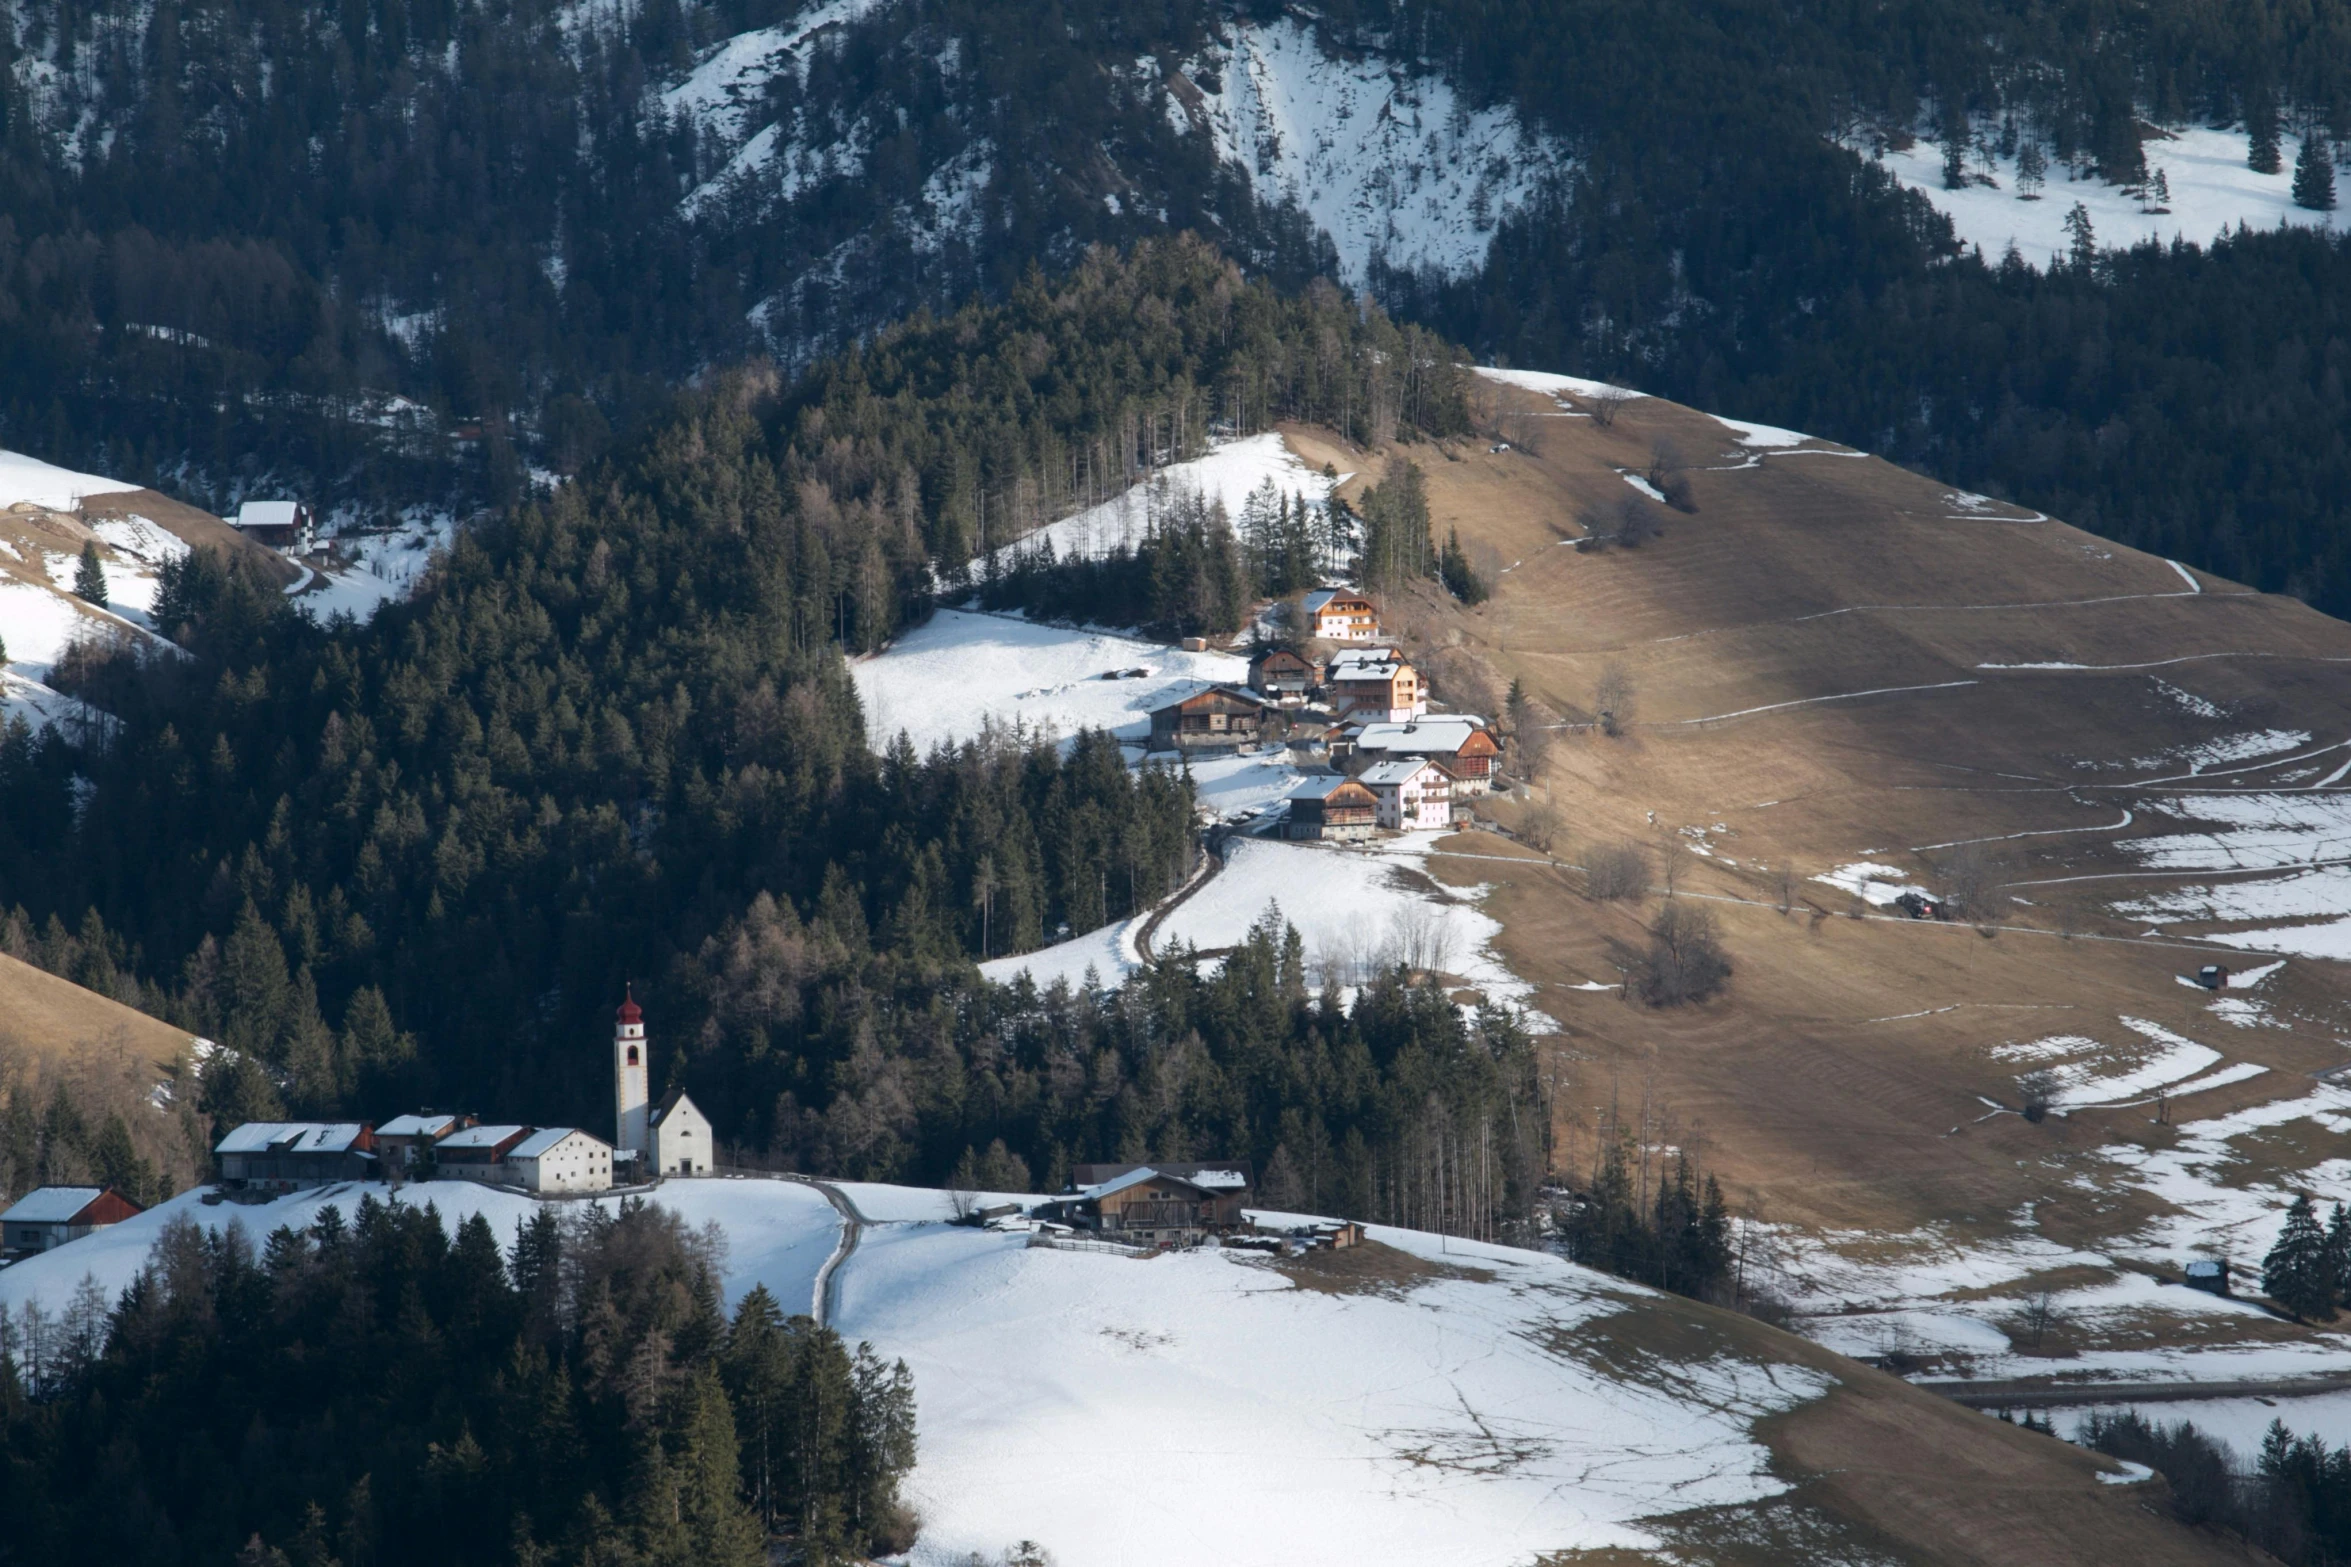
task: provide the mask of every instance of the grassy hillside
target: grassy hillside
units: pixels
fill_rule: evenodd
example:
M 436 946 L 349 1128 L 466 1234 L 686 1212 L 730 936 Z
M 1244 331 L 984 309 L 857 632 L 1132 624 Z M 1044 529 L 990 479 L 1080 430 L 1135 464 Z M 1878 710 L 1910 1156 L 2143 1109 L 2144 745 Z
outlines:
M 1498 589 L 1480 609 L 1425 605 L 1415 623 L 1424 651 L 1474 656 L 1559 714 L 1543 778 L 1559 825 L 1551 856 L 1487 837 L 1454 841 L 1453 879 L 1491 885 L 1505 950 L 1566 1029 L 1555 1043 L 1560 1164 L 1586 1172 L 1612 1121 L 1659 1145 L 1696 1145 L 1750 1211 L 1778 1225 L 1783 1286 L 1824 1340 L 1933 1373 L 2084 1378 L 2325 1375 L 2342 1341 L 2156 1282 L 2199 1254 L 2259 1267 L 2291 1188 L 2348 1196 L 2329 1156 L 2351 1102 L 2333 1087 L 2347 987 L 2330 928 L 2292 923 L 2327 911 L 2351 707 L 2351 629 L 2288 599 L 2262 596 L 1853 453 L 1641 398 L 1603 428 L 1588 396 L 1491 385 L 1486 439 L 1418 449 L 1438 535 L 1455 525 Z M 1715 1000 L 1664 1010 L 1619 998 L 1615 942 L 1641 946 L 1667 872 L 1715 917 L 1736 973 Z M 1693 513 L 1644 502 L 1664 531 L 1636 549 L 1578 550 L 1571 541 L 1616 519 L 1663 442 L 1680 451 Z M 1935 892 L 1979 885 L 1973 921 L 1920 922 L 1823 878 L 1856 863 Z M 1650 896 L 1605 904 L 1586 896 L 1584 853 L 1627 841 L 1648 855 Z M 2208 961 L 2272 968 L 2254 988 L 2218 998 L 2181 981 Z M 1383 462 L 1297 432 L 1300 454 L 1378 479 Z M 1634 694 L 1615 738 L 1591 724 L 1610 673 Z M 2027 1121 L 2028 1072 L 2046 1064 L 2058 1113 Z M 1491 815 L 1524 826 L 1540 802 L 1495 802 Z M 2027 1303 L 2046 1289 L 2055 1315 L 2027 1330 Z

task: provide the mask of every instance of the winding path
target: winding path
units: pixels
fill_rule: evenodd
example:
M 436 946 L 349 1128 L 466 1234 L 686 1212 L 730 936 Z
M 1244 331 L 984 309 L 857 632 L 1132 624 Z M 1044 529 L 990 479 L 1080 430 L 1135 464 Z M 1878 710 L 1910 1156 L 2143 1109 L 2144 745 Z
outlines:
M 839 1239 L 834 1250 L 817 1272 L 812 1293 L 812 1315 L 819 1326 L 830 1327 L 837 1313 L 839 1270 L 856 1250 L 864 1230 L 871 1222 L 834 1183 L 803 1176 L 793 1176 L 818 1190 L 840 1214 L 843 1222 Z

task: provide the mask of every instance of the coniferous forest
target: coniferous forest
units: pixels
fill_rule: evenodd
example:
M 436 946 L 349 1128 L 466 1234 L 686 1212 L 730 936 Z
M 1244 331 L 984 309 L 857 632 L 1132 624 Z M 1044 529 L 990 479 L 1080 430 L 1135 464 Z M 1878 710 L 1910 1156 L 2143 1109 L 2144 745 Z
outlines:
M 619 1567 L 757 1567 L 774 1539 L 811 1567 L 858 1561 L 911 1542 L 912 1522 L 896 1491 L 917 1450 L 908 1372 L 782 1309 L 763 1287 L 723 1314 L 717 1280 L 726 1242 L 644 1202 L 541 1210 L 512 1237 L 500 1238 L 478 1214 L 450 1232 L 435 1209 L 362 1197 L 350 1215 L 330 1204 L 307 1230 L 208 1230 L 182 1217 L 162 1231 L 147 1268 L 116 1303 L 89 1287 L 55 1318 L 31 1309 L 8 1321 L 0 1361 L 0 1562 L 237 1563 L 241 1567 L 389 1567 L 450 1561 L 589 1562 Z
M 139 1001 L 224 1046 L 190 1131 L 283 1113 L 381 1115 L 412 1101 L 521 1105 L 594 1125 L 609 1105 L 605 1044 L 621 979 L 634 978 L 669 1074 L 711 1108 L 732 1158 L 823 1173 L 930 1182 L 991 1159 L 997 1189 L 1055 1182 L 1080 1159 L 1252 1157 L 1352 1211 L 1492 1234 L 1528 1221 L 1542 1165 L 1529 1043 L 1500 1012 L 1466 1024 L 1448 1001 L 1382 974 L 1350 1012 L 1309 1000 L 1304 956 L 1274 928 L 1211 979 L 1178 965 L 1112 998 L 981 987 L 970 964 L 1122 918 L 1175 886 L 1196 854 L 1189 783 L 1164 769 L 1130 770 L 1108 737 L 1002 734 L 926 756 L 867 728 L 841 657 L 923 612 L 925 572 L 982 546 L 976 483 L 1068 500 L 1200 443 L 1213 405 L 1418 435 L 1462 427 L 1461 375 L 1443 344 L 1320 289 L 1283 297 L 1195 242 L 1093 258 L 1068 280 L 890 332 L 793 385 L 732 377 L 550 499 L 470 531 L 419 596 L 362 626 L 314 626 L 263 585 L 198 552 L 166 582 L 157 613 L 185 653 L 90 655 L 73 678 L 119 727 L 85 745 L 57 730 L 0 741 L 0 946 Z M 86 1117 L 42 1116 L 18 1093 L 11 1142 L 30 1177 L 60 1179 L 97 1158 Z M 1188 602 L 1232 591 L 1208 552 L 1168 579 Z

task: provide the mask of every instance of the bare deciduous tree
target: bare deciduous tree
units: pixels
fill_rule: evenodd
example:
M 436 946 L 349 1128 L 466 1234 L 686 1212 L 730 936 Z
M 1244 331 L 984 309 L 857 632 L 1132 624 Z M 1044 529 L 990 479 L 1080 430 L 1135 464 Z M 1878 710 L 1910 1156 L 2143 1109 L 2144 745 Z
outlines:
M 2021 1113 L 2026 1121 L 2037 1124 L 2045 1119 L 2051 1107 L 2058 1086 L 2055 1074 L 2044 1068 L 2021 1074 L 2017 1080 L 2022 1104 Z
M 1521 841 L 1546 853 L 1550 853 L 1559 841 L 1562 819 L 1556 807 L 1547 799 L 1533 803 L 1522 815 L 1518 832 Z
M 1679 880 L 1689 864 L 1690 852 L 1687 844 L 1680 835 L 1671 831 L 1661 834 L 1659 849 L 1660 874 L 1665 896 L 1670 899 L 1677 895 Z
M 1594 845 L 1585 855 L 1586 888 L 1588 895 L 1599 901 L 1613 901 L 1642 896 L 1648 889 L 1649 871 L 1647 856 L 1638 845 L 1629 842 L 1610 845 Z
M 1670 900 L 1659 911 L 1647 950 L 1637 955 L 1631 965 L 1633 986 L 1652 1007 L 1676 1006 L 1702 1000 L 1715 993 L 1728 979 L 1733 969 L 1721 946 L 1712 912 L 1700 906 Z
M 1607 386 L 1599 389 L 1587 400 L 1590 416 L 1597 427 L 1604 429 L 1612 428 L 1621 410 L 1638 395 L 1623 388 Z
M 1647 476 L 1649 483 L 1677 510 L 1687 513 L 1696 511 L 1693 491 L 1686 471 L 1687 463 L 1677 445 L 1668 438 L 1660 437 L 1653 443 L 1651 461 Z
M 1797 879 L 1792 865 L 1783 861 L 1771 875 L 1771 886 L 1778 912 L 1784 916 L 1791 913 L 1796 897 Z
M 1959 846 L 1945 857 L 1937 870 L 1946 907 L 1954 917 L 1986 924 L 1994 917 L 1997 905 L 1997 891 L 2004 869 L 1985 845 L 1972 843 Z
M 2062 1319 L 2052 1291 L 2043 1288 L 2027 1298 L 2024 1315 L 2024 1326 L 2029 1333 L 2034 1349 L 2042 1347 L 2045 1336 L 2051 1328 L 2059 1325 Z
M 1626 548 L 1637 548 L 1662 533 L 1662 526 L 1652 504 L 1639 494 L 1629 494 L 1618 506 L 1613 541 Z
M 1594 701 L 1598 724 L 1602 732 L 1612 737 L 1620 736 L 1633 721 L 1638 691 L 1629 672 L 1620 664 L 1612 662 L 1604 667 L 1595 686 Z

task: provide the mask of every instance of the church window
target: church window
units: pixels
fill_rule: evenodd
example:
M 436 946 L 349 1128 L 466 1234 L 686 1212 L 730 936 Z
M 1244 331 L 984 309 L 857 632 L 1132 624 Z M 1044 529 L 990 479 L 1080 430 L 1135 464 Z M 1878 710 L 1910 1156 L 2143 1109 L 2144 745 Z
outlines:
M 627 1051 L 627 1066 L 634 1067 L 639 1066 L 639 1048 L 632 1044 Z

